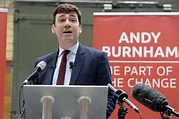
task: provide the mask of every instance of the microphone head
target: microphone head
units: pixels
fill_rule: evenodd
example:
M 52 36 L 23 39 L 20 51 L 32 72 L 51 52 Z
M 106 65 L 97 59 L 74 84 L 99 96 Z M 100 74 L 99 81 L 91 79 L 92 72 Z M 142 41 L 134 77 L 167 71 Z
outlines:
M 124 102 L 124 100 L 123 102 L 124 98 L 128 99 L 128 97 L 127 92 L 126 94 L 123 90 L 120 90 L 116 91 L 116 93 L 118 96 L 119 103 L 120 101 L 121 103 Z
M 74 68 L 74 64 L 71 60 L 71 62 L 69 62 L 70 67 L 68 68 L 73 69 Z
M 46 66 L 46 65 L 45 61 L 42 61 L 38 63 L 36 67 L 40 67 L 37 69 L 40 69 L 40 71 L 44 69 Z
M 138 84 L 135 85 L 132 90 L 132 97 L 136 99 L 136 100 L 152 110 L 157 112 L 161 112 L 163 111 L 163 107 L 166 105 L 168 105 L 168 103 L 165 96 L 161 94 L 161 93 L 146 85 L 138 83 Z

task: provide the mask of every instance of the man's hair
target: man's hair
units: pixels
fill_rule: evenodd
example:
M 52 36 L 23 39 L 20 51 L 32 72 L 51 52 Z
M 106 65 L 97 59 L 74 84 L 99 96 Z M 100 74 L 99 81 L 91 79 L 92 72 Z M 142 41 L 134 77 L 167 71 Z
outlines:
M 56 14 L 61 13 L 67 13 L 72 12 L 76 12 L 79 22 L 80 26 L 82 23 L 81 13 L 79 9 L 77 9 L 79 8 L 74 5 L 65 3 L 65 4 L 58 5 L 54 10 L 53 15 L 53 24 L 55 24 L 55 22 Z

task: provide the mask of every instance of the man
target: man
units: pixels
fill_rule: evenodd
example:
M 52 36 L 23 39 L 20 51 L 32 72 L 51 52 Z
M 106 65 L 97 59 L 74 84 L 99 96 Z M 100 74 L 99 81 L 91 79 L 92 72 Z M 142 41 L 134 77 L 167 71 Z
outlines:
M 59 47 L 57 51 L 51 53 L 41 57 L 37 59 L 35 63 L 36 65 L 41 61 L 45 61 L 47 65 L 46 65 L 45 69 L 38 73 L 38 75 L 35 83 L 38 85 L 107 85 L 108 83 L 112 84 L 111 78 L 111 74 L 107 55 L 103 52 L 102 51 L 87 47 L 79 43 L 79 35 L 82 31 L 82 22 L 81 13 L 77 7 L 73 5 L 69 4 L 62 4 L 55 8 L 55 9 L 53 13 L 53 21 L 51 29 L 52 33 L 56 35 L 58 39 Z M 107 119 L 110 116 L 113 111 L 115 107 L 116 101 L 114 97 L 113 92 L 109 89 L 108 97 L 108 101 L 106 115 Z M 66 64 L 65 68 L 66 70 L 64 78 L 64 82 L 58 83 L 59 69 L 61 73 L 62 72 L 60 67 L 61 61 L 62 63 L 64 53 L 67 49 L 68 51 L 66 58 Z

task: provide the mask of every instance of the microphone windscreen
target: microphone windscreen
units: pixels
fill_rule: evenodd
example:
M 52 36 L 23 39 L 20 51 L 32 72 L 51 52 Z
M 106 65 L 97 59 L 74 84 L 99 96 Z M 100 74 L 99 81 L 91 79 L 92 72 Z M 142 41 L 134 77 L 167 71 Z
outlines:
M 40 71 L 44 69 L 46 66 L 46 62 L 44 61 L 42 61 L 38 63 L 36 67 L 39 67 L 40 69 Z
M 132 90 L 132 97 L 133 97 L 138 101 L 147 107 L 154 111 L 158 112 L 162 112 L 163 107 L 164 105 L 168 105 L 168 103 L 165 96 L 161 94 L 161 93 L 146 85 L 139 83 L 135 85 Z

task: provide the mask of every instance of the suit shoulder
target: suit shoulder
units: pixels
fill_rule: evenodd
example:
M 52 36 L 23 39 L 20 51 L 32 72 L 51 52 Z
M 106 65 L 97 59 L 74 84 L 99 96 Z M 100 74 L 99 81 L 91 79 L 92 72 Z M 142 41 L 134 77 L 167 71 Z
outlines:
M 41 61 L 45 61 L 51 58 L 53 58 L 57 56 L 58 55 L 58 51 L 54 51 L 54 52 L 49 53 L 41 56 L 36 59 L 37 62 Z
M 84 46 L 86 49 L 86 51 L 95 53 L 100 54 L 106 53 L 102 51 L 101 50 L 90 47 L 86 46 Z

